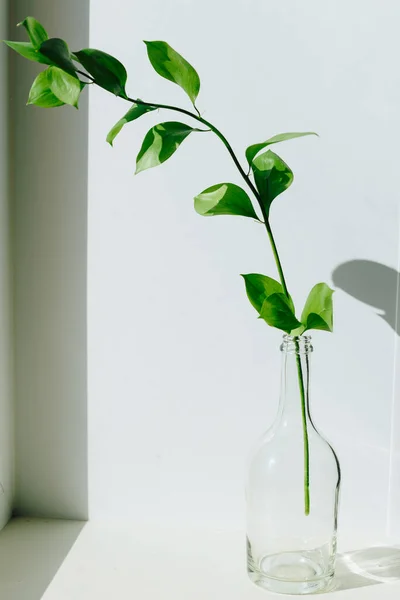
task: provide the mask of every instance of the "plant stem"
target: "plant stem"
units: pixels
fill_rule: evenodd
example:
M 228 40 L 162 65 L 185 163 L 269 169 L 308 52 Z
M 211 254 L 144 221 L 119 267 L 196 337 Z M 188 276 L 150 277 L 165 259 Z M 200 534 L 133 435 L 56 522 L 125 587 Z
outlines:
M 270 224 L 268 218 L 264 216 L 265 224 L 269 238 L 276 264 L 279 275 L 280 281 L 282 285 L 285 295 L 289 298 L 289 294 L 284 275 L 282 266 L 276 244 Z M 264 214 L 264 210 L 263 213 Z
M 307 413 L 305 393 L 304 382 L 301 360 L 299 339 L 297 337 L 295 340 L 296 358 L 299 384 L 301 401 L 302 422 L 304 447 L 304 497 L 305 515 L 308 516 L 310 512 L 310 502 L 309 479 L 309 443 L 307 427 Z
M 92 77 L 88 74 L 82 71 L 77 69 L 76 72 L 77 73 L 87 78 L 92 82 L 90 83 L 96 83 L 93 77 Z M 84 83 L 86 83 L 85 81 Z

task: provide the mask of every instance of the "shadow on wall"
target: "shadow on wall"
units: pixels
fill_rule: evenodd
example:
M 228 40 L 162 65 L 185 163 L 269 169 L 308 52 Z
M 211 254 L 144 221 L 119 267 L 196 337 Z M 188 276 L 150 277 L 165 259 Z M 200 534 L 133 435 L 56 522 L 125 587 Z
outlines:
M 73 546 L 86 523 L 78 521 L 17 518 L 11 521 L 2 532 L 0 538 L 0 597 L 9 600 L 40 600 Z
M 335 286 L 357 299 L 378 309 L 377 315 L 381 318 L 400 336 L 400 322 L 397 318 L 397 298 L 398 282 L 400 274 L 394 269 L 383 264 L 372 261 L 364 260 L 353 260 L 340 265 L 332 272 L 332 279 Z
M 338 556 L 336 572 L 335 588 L 331 591 L 338 591 L 359 588 L 379 584 L 396 582 L 400 580 L 400 547 L 393 547 L 379 546 L 345 553 Z

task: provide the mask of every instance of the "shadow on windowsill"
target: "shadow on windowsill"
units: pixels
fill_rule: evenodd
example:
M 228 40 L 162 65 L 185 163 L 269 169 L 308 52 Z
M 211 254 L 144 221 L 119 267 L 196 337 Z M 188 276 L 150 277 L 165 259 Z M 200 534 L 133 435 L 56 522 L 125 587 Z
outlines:
M 400 547 L 380 546 L 349 552 L 338 555 L 336 571 L 335 585 L 333 591 L 338 591 L 358 588 L 385 583 L 392 583 L 400 581 Z
M 70 551 L 86 523 L 80 521 L 16 518 L 9 523 L 0 534 L 0 597 L 9 600 L 40 600 Z

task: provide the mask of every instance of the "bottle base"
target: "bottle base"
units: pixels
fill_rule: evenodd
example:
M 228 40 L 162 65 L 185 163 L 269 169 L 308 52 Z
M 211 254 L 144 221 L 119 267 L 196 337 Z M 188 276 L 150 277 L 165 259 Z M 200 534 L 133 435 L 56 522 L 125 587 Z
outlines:
M 301 552 L 287 552 L 263 557 L 259 563 L 259 569 L 253 565 L 249 565 L 248 573 L 251 580 L 258 586 L 272 592 L 285 594 L 302 595 L 325 592 L 332 588 L 334 575 L 333 571 L 329 573 L 324 572 L 320 564 L 311 558 L 307 551 Z

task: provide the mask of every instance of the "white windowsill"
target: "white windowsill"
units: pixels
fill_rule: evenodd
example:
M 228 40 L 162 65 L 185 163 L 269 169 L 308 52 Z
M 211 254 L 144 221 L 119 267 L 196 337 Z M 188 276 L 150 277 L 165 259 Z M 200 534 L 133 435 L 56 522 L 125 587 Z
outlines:
M 250 583 L 245 574 L 242 532 L 198 529 L 178 529 L 170 527 L 140 526 L 107 523 L 14 519 L 0 535 L 0 597 L 9 600 L 151 600 L 261 600 L 269 595 Z M 328 594 L 327 598 L 347 600 L 397 600 L 400 595 L 400 558 L 400 550 L 384 543 L 385 549 L 370 549 L 364 553 L 348 555 L 346 560 L 339 559 L 337 590 Z M 371 572 L 367 578 L 361 563 Z

